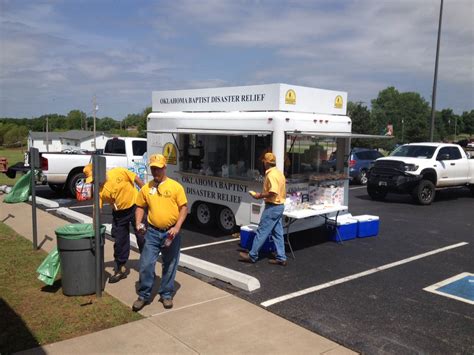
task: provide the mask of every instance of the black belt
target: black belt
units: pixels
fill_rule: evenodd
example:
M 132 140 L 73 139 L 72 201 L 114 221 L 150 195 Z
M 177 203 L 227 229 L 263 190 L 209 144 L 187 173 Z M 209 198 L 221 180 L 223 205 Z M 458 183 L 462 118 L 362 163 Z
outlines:
M 153 229 L 162 233 L 166 232 L 171 228 L 174 226 L 174 225 L 164 229 L 160 228 L 158 228 L 150 224 L 149 223 L 149 227 Z

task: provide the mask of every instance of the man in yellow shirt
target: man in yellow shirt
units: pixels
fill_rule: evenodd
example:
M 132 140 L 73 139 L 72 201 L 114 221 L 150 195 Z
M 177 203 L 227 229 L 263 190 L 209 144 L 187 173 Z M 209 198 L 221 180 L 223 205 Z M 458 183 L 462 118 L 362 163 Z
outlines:
M 265 203 L 265 208 L 262 214 L 258 228 L 251 248 L 250 253 L 240 252 L 240 261 L 254 263 L 257 261 L 259 251 L 269 236 L 271 235 L 275 243 L 277 255 L 275 259 L 270 259 L 268 263 L 277 265 L 286 266 L 287 262 L 284 243 L 284 234 L 282 222 L 282 218 L 284 210 L 284 204 L 286 196 L 286 180 L 284 175 L 276 167 L 276 158 L 273 153 L 269 152 L 263 156 L 263 161 L 265 168 L 265 177 L 263 185 L 263 192 L 252 194 L 255 199 L 264 199 Z
M 118 167 L 108 171 L 105 183 L 100 186 L 100 208 L 102 208 L 104 202 L 109 203 L 112 207 L 112 236 L 115 240 L 114 247 L 115 273 L 109 279 L 109 283 L 116 283 L 127 276 L 127 271 L 125 265 L 128 260 L 130 252 L 130 222 L 135 229 L 135 202 L 138 192 L 134 184 L 136 184 L 141 188 L 144 184 L 142 180 L 134 173 L 124 168 Z M 84 167 L 83 171 L 86 176 L 86 183 L 91 183 L 93 180 L 93 174 L 92 163 Z M 136 233 L 137 243 L 141 252 L 144 242 L 143 237 Z
M 150 169 L 154 179 L 146 184 L 140 191 L 136 201 L 137 206 L 136 217 L 137 229 L 143 229 L 141 223 L 144 216 L 145 208 L 148 208 L 148 227 L 146 231 L 144 247 L 140 257 L 140 273 L 138 293 L 139 297 L 133 304 L 132 309 L 137 312 L 150 302 L 152 289 L 154 285 L 156 261 L 161 251 L 163 261 L 161 282 L 159 290 L 160 300 L 166 308 L 173 308 L 174 281 L 179 261 L 180 251 L 180 229 L 188 213 L 187 200 L 184 189 L 178 182 L 166 176 L 166 159 L 161 153 L 150 156 L 149 163 Z

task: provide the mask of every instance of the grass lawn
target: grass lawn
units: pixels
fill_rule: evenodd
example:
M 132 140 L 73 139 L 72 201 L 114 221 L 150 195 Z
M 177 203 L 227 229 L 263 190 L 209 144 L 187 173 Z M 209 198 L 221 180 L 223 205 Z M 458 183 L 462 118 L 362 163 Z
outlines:
M 6 157 L 8 162 L 8 166 L 11 166 L 18 162 L 23 162 L 24 160 L 24 149 L 16 148 L 18 149 L 1 149 L 0 147 L 0 156 L 2 157 Z M 0 172 L 0 185 L 13 185 L 17 182 L 16 181 L 22 176 L 18 173 L 15 179 L 11 179 L 4 174 Z
M 60 287 L 60 279 L 52 286 L 48 286 L 38 280 L 36 270 L 47 254 L 42 251 L 33 251 L 31 242 L 18 235 L 5 224 L 0 222 L 0 286 L 0 312 L 2 319 L 0 323 L 0 354 L 11 353 L 75 337 L 141 319 L 142 316 L 134 312 L 119 301 L 104 292 L 102 298 L 98 299 L 94 295 L 70 297 L 64 296 Z

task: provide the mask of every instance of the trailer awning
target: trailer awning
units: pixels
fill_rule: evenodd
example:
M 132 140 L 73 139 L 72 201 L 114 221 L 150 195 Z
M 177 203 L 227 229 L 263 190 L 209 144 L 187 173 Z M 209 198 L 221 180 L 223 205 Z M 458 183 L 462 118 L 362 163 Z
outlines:
M 285 133 L 290 134 L 312 136 L 336 137 L 339 138 L 349 138 L 353 139 L 357 138 L 362 139 L 387 139 L 394 138 L 393 136 L 377 135 L 362 134 L 354 133 L 329 132 L 310 132 L 304 131 L 298 132 L 300 131 L 292 132 L 288 131 Z
M 265 135 L 269 135 L 273 132 L 269 131 L 261 131 L 239 130 L 240 131 L 232 130 L 210 129 L 198 129 L 188 128 L 190 129 L 182 128 L 166 130 L 147 130 L 147 133 L 154 133 L 158 134 L 162 133 L 175 134 L 190 134 L 213 135 L 224 135 L 235 136 L 256 135 L 260 136 Z

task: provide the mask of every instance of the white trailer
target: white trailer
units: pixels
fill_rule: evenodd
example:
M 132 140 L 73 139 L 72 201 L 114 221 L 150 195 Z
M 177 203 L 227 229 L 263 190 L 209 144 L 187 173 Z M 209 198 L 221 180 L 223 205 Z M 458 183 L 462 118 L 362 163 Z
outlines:
M 214 223 L 225 232 L 231 232 L 235 226 L 259 222 L 264 203 L 260 200 L 255 200 L 247 193 L 251 190 L 261 191 L 264 173 L 261 158 L 265 152 L 271 151 L 277 156 L 277 166 L 287 177 L 288 203 L 300 202 L 348 205 L 348 171 L 346 162 L 350 151 L 351 121 L 346 115 L 347 93 L 282 84 L 263 85 L 206 89 L 153 92 L 153 103 L 147 126 L 148 154 L 161 153 L 168 157 L 167 175 L 184 185 L 188 199 L 190 210 L 198 225 L 208 226 Z M 311 228 L 323 223 L 322 219 L 314 218 L 294 223 L 293 231 Z

